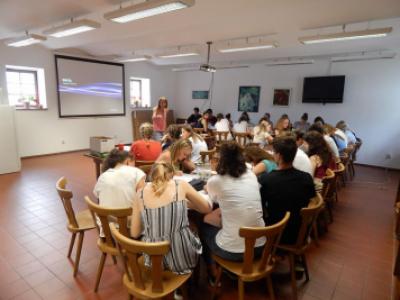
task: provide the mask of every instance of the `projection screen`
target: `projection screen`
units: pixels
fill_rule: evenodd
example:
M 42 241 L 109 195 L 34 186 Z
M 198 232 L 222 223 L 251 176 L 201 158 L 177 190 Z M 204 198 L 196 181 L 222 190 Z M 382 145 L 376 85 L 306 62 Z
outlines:
M 58 104 L 59 118 L 76 117 L 123 116 L 125 112 L 124 66 L 123 64 L 59 55 L 55 55 L 56 72 L 57 80 Z

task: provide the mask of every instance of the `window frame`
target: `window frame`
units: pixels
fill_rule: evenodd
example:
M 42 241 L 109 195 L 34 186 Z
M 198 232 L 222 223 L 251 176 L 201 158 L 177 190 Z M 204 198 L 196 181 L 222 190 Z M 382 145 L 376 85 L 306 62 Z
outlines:
M 34 76 L 34 80 L 35 92 L 36 96 L 35 100 L 37 100 L 38 105 L 36 106 L 30 106 L 27 108 L 24 104 L 16 103 L 12 105 L 16 107 L 16 109 L 44 109 L 40 107 L 42 106 L 40 99 L 39 92 L 38 75 L 38 71 L 36 70 L 21 69 L 11 68 L 6 68 L 6 79 L 7 77 L 7 73 L 10 72 L 18 73 L 19 77 L 21 73 L 29 74 L 33 74 Z M 9 94 L 9 92 L 7 89 L 7 94 Z M 7 85 L 8 87 L 8 81 L 7 83 L 6 81 Z
M 131 78 L 130 81 L 130 86 L 129 84 L 130 90 L 130 105 L 131 107 L 135 107 L 133 103 L 132 105 L 131 98 L 132 98 L 131 91 L 131 83 L 134 82 L 138 82 L 139 84 L 139 98 L 142 102 L 143 100 L 142 96 L 143 92 L 142 90 L 143 86 L 142 81 L 143 80 L 135 78 Z

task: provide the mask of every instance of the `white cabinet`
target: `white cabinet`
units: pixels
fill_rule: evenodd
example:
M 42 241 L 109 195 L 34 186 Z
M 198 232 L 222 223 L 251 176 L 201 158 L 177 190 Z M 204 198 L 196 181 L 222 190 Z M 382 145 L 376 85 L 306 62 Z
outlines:
M 17 172 L 21 170 L 21 163 L 18 151 L 17 142 L 15 123 L 15 108 L 7 105 L 0 105 L 0 174 L 10 173 Z

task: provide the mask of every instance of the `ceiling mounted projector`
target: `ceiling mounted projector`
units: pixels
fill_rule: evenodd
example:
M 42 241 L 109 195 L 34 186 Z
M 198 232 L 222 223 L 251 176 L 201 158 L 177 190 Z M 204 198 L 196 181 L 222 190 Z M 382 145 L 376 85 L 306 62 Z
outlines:
M 216 68 L 208 64 L 202 64 L 204 65 L 200 65 L 200 71 L 209 72 L 216 72 Z

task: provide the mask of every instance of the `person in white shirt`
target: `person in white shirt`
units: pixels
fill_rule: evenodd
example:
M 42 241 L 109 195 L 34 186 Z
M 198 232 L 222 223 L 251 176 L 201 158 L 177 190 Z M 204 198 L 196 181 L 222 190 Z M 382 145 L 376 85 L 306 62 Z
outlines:
M 227 140 L 232 140 L 232 136 L 230 132 L 230 124 L 228 119 L 224 118 L 223 114 L 222 113 L 218 113 L 217 116 L 217 121 L 215 125 L 215 128 L 217 132 L 229 132 L 228 137 L 227 135 Z
M 190 141 L 192 145 L 192 151 L 190 160 L 194 163 L 200 163 L 201 161 L 201 157 L 200 152 L 203 151 L 207 151 L 208 149 L 207 143 L 205 141 L 200 135 L 194 132 L 192 127 L 189 125 L 184 125 L 181 130 L 182 130 L 181 134 L 181 138 L 190 140 Z
M 296 152 L 296 154 L 292 164 L 294 168 L 295 168 L 301 171 L 308 173 L 313 177 L 313 170 L 312 166 L 311 161 L 308 156 L 303 149 L 305 149 L 303 142 L 304 142 L 303 138 L 304 134 L 304 132 L 300 130 L 295 130 L 294 133 L 296 139 L 296 143 L 298 148 Z M 290 136 L 293 134 L 285 134 Z
M 238 121 L 238 123 L 235 123 L 233 129 L 234 132 L 242 133 L 246 133 L 247 131 L 248 126 L 248 122 L 244 116 L 241 116 Z
M 129 165 L 131 160 L 130 153 L 116 149 L 113 149 L 106 158 L 103 164 L 103 172 L 98 179 L 93 191 L 94 195 L 99 199 L 99 205 L 114 208 L 124 208 L 132 206 L 132 202 L 137 191 L 141 189 L 144 185 L 145 179 L 145 173 L 141 170 L 135 167 Z
M 263 147 L 268 144 L 272 142 L 273 138 L 270 133 L 272 129 L 271 126 L 268 121 L 267 118 L 263 117 L 264 118 L 261 118 L 258 125 L 254 127 L 253 132 L 253 142 L 255 143 L 259 143 L 261 147 Z
M 233 141 L 222 144 L 220 151 L 220 158 L 216 170 L 218 174 L 210 178 L 207 183 L 206 188 L 211 199 L 219 204 L 222 222 L 222 228 L 205 223 L 200 231 L 204 250 L 203 254 L 208 267 L 208 273 L 211 279 L 215 276 L 216 268 L 215 263 L 211 257 L 212 253 L 225 259 L 233 261 L 239 261 L 243 260 L 243 253 L 245 248 L 244 239 L 239 237 L 239 228 L 244 226 L 255 227 L 261 227 L 265 226 L 258 182 L 256 176 L 251 170 L 247 169 L 242 151 L 239 145 Z M 265 239 L 257 239 L 255 246 L 255 257 L 261 255 Z

